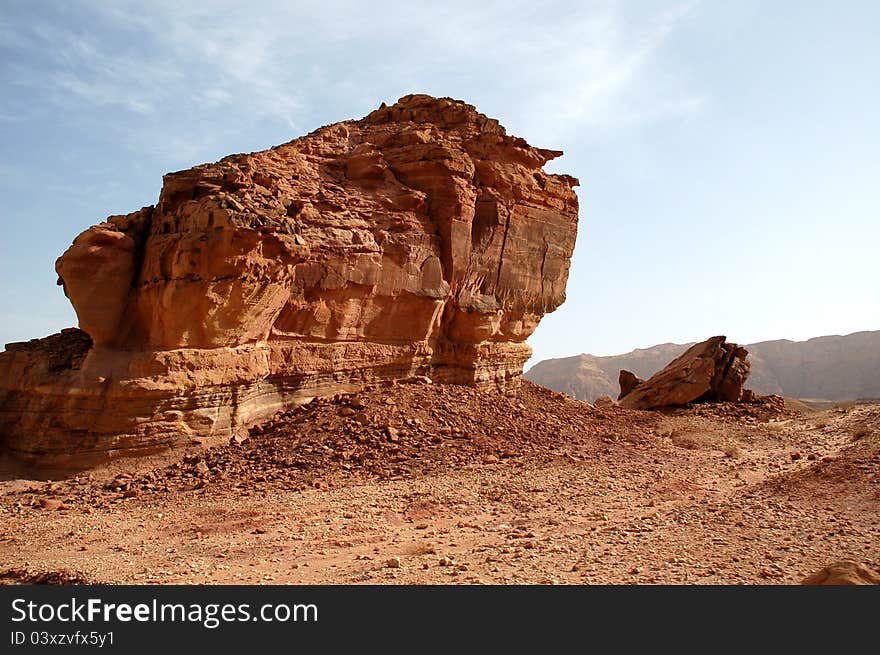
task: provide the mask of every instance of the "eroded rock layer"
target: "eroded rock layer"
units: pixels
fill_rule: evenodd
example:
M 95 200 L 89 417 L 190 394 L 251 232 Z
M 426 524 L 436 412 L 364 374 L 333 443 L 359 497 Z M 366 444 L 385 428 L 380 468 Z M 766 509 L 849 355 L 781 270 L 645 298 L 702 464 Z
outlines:
M 86 464 L 113 456 L 161 449 L 190 438 L 227 438 L 236 429 L 268 417 L 284 406 L 316 396 L 358 389 L 368 383 L 426 374 L 439 381 L 513 389 L 531 352 L 525 341 L 543 316 L 564 302 L 569 263 L 575 243 L 578 205 L 572 176 L 545 174 L 543 164 L 563 153 L 533 147 L 463 102 L 414 94 L 361 119 L 328 126 L 281 146 L 166 175 L 158 204 L 124 216 L 114 216 L 80 234 L 56 264 L 60 284 L 76 310 L 81 329 L 10 347 L 0 357 L 0 444 L 19 457 L 47 464 Z

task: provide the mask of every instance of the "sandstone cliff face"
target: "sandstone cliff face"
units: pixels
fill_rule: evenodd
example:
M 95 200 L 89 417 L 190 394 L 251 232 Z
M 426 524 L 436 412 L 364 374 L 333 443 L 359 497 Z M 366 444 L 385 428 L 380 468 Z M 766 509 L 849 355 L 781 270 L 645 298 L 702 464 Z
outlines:
M 525 342 L 543 315 L 562 304 L 576 235 L 578 205 L 572 176 L 545 174 L 542 165 L 563 153 L 533 148 L 463 102 L 415 94 L 359 120 L 336 124 L 263 152 L 237 156 L 165 176 L 158 204 L 124 216 L 114 216 L 82 233 L 56 263 L 59 280 L 76 311 L 81 330 L 11 347 L 0 356 L 0 442 L 15 455 L 43 462 L 82 463 L 115 455 L 163 448 L 193 436 L 222 438 L 292 402 L 358 388 L 369 382 L 426 374 L 443 381 L 509 389 L 517 385 L 530 350 Z M 48 354 L 68 348 L 78 354 L 62 367 Z

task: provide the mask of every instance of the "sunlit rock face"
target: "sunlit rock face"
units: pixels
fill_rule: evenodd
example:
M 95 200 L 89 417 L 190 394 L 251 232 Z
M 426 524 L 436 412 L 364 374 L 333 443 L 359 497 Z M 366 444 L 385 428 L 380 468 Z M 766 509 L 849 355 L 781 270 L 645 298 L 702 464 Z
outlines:
M 683 405 L 692 402 L 739 402 L 743 397 L 745 384 L 750 372 L 748 352 L 744 347 L 726 341 L 726 336 L 715 336 L 691 347 L 660 371 L 644 381 L 628 371 L 622 370 L 620 376 L 621 392 L 619 398 L 620 405 L 627 408 L 644 410 Z
M 0 443 L 16 456 L 47 465 L 86 464 L 116 455 L 148 452 L 193 439 L 223 438 L 289 404 L 374 383 L 425 374 L 439 381 L 510 390 L 517 386 L 530 349 L 524 342 L 544 315 L 562 304 L 576 235 L 578 205 L 572 176 L 545 174 L 543 164 L 563 153 L 535 148 L 463 102 L 414 94 L 358 120 L 338 123 L 269 150 L 225 159 L 165 176 L 158 204 L 124 216 L 114 216 L 82 233 L 56 263 L 59 280 L 76 311 L 80 327 L 43 340 L 10 345 L 0 357 Z

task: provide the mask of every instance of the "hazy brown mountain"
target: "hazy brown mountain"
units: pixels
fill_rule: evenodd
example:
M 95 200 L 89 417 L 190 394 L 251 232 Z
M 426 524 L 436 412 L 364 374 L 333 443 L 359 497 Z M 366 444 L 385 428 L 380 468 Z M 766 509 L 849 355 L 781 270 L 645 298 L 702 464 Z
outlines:
M 761 394 L 777 394 L 798 398 L 837 400 L 849 400 L 880 397 L 880 331 L 863 331 L 844 336 L 823 336 L 800 342 L 785 340 L 768 341 L 745 345 L 750 354 L 751 372 L 747 387 Z M 619 355 L 602 357 L 586 354 L 565 358 L 544 360 L 532 367 L 524 376 L 531 381 L 589 402 L 602 395 L 618 396 L 618 372 L 624 368 L 646 380 L 693 344 L 665 343 Z

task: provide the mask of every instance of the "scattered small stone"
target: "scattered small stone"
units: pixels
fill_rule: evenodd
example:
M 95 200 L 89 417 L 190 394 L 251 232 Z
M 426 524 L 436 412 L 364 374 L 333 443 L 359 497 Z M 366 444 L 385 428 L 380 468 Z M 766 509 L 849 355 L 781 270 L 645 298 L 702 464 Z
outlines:
M 782 577 L 782 573 L 768 568 L 763 568 L 760 573 L 761 577 L 768 578 L 778 578 Z

